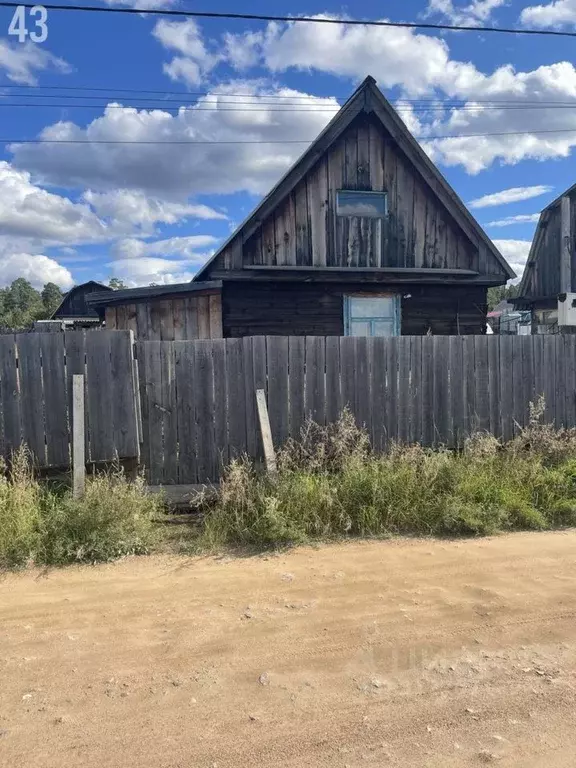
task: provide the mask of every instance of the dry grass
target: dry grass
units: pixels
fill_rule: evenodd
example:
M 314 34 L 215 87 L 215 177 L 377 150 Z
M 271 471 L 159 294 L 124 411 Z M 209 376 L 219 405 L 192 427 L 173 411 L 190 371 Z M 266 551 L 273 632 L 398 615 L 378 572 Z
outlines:
M 576 430 L 556 430 L 542 422 L 542 402 L 532 408 L 530 423 L 517 438 L 506 445 L 487 434 L 472 435 L 461 452 L 395 444 L 384 456 L 371 452 L 367 435 L 356 426 L 350 412 L 345 412 L 337 423 L 325 428 L 308 422 L 299 441 L 289 441 L 279 455 L 279 472 L 276 480 L 258 474 L 248 459 L 235 460 L 226 471 L 217 505 L 207 510 L 199 543 L 210 550 L 232 545 L 266 547 L 349 536 L 369 537 L 408 534 L 443 536 L 489 534 L 504 530 L 545 529 L 576 524 Z

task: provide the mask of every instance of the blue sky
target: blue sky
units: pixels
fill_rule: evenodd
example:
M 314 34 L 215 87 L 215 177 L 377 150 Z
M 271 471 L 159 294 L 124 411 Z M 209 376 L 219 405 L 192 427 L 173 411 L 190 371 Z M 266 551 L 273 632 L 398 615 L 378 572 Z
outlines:
M 0 139 L 4 139 L 0 169 L 0 285 L 23 275 L 39 286 L 50 279 L 67 289 L 74 283 L 117 276 L 131 285 L 187 280 L 307 146 L 286 142 L 313 139 L 364 77 L 371 74 L 425 148 L 520 275 L 539 211 L 576 180 L 572 153 L 576 142 L 576 39 L 448 32 L 439 34 L 400 29 L 211 20 L 203 22 L 154 16 L 48 12 L 48 38 L 40 44 L 7 35 L 13 10 L 0 9 Z M 274 14 L 428 21 L 480 25 L 576 28 L 576 0 L 531 5 L 527 2 L 433 0 L 409 1 L 383 12 L 381 4 L 365 0 L 349 5 L 311 2 L 275 3 Z M 207 8 L 177 0 L 108 0 L 108 6 Z M 135 144 L 19 144 L 17 140 L 38 138 L 64 140 L 131 141 Z M 246 0 L 242 12 L 270 13 L 270 3 Z M 238 5 L 212 0 L 210 11 L 240 10 Z M 188 141 L 255 141 L 251 144 L 177 144 Z M 515 133 L 515 135 L 438 139 L 433 136 Z

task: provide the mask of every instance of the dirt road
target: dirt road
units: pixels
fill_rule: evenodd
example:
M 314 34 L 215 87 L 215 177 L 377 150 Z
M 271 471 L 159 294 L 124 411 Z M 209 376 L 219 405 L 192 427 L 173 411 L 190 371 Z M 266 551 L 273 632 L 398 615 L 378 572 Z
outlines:
M 300 549 L 287 554 L 245 559 L 139 558 L 107 566 L 9 575 L 0 580 L 0 765 L 12 768 L 80 766 L 99 768 L 186 768 L 414 766 L 441 767 L 483 765 L 573 767 L 576 753 L 576 532 L 548 534 L 526 534 L 472 541 L 395 541 Z

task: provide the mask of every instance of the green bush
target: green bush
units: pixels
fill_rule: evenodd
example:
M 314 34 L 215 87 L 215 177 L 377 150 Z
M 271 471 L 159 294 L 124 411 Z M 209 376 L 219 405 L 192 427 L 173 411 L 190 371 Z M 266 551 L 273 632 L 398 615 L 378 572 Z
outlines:
M 199 545 L 213 550 L 230 545 L 265 547 L 350 536 L 429 535 L 443 536 L 492 534 L 510 530 L 539 530 L 576 524 L 576 433 L 539 424 L 540 412 L 534 407 L 530 424 L 516 439 L 504 445 L 490 435 L 474 434 L 461 451 L 394 445 L 383 456 L 371 452 L 367 436 L 355 426 L 352 416 L 345 412 L 338 423 L 325 428 L 310 423 L 304 428 L 301 441 L 289 441 L 279 455 L 279 472 L 275 480 L 258 473 L 247 459 L 234 460 L 223 479 L 218 503 L 206 509 Z
M 0 567 L 16 567 L 31 563 L 48 565 L 106 561 L 126 555 L 148 553 L 159 540 L 159 528 L 156 521 L 161 511 L 161 500 L 146 493 L 142 479 L 130 483 L 120 471 L 87 478 L 86 491 L 82 498 L 74 499 L 69 489 L 54 489 L 34 478 L 26 452 L 22 450 L 14 454 L 9 473 L 5 467 L 0 471 Z

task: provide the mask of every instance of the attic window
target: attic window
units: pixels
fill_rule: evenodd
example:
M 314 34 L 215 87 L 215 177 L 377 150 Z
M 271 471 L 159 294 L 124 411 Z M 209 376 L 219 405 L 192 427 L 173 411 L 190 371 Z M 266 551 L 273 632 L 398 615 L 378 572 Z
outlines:
M 385 192 L 360 191 L 346 190 L 337 190 L 336 209 L 337 216 L 351 216 L 369 218 L 384 218 L 387 214 L 387 196 Z

